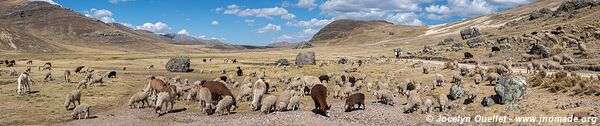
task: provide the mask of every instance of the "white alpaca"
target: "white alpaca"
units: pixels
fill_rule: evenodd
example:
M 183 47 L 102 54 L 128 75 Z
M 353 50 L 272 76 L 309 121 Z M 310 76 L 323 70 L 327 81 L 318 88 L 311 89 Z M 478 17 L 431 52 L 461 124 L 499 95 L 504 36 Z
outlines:
M 27 89 L 27 92 L 30 92 L 30 86 L 29 84 L 34 82 L 29 78 L 29 74 L 25 72 L 23 72 L 19 77 L 17 81 L 18 86 L 17 87 L 17 94 L 19 95 L 25 92 L 25 89 Z

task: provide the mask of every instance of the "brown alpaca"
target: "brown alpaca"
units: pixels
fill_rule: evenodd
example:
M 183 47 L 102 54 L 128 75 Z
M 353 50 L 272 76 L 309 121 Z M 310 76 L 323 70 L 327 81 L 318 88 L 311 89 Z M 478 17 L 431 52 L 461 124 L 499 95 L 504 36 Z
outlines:
M 316 109 L 318 114 L 321 114 L 327 117 L 329 117 L 329 115 L 328 111 L 330 108 L 330 106 L 328 106 L 326 101 L 327 95 L 327 88 L 321 84 L 316 84 L 318 85 L 313 86 L 310 92 L 311 97 L 313 100 L 315 105 L 315 109 Z
M 159 92 L 164 92 L 164 91 L 167 86 L 167 84 L 163 80 L 155 78 L 153 75 L 151 78 L 150 76 L 150 81 L 149 81 L 147 86 L 146 87 L 145 92 L 152 92 L 150 93 L 155 94 Z
M 235 99 L 235 97 L 227 87 L 223 83 L 215 81 L 208 81 L 204 80 L 199 84 L 203 87 L 204 87 L 208 88 L 211 93 L 212 99 L 212 100 L 217 102 L 226 96 L 230 96 L 234 99 Z M 237 107 L 236 100 L 234 100 L 233 99 L 234 111 Z

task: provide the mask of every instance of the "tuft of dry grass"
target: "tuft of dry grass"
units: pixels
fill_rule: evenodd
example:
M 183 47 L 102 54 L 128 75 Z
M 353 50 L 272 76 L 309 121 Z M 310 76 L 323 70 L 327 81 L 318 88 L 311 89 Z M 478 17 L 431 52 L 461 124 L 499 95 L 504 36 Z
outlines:
M 529 82 L 533 87 L 539 87 L 545 88 L 549 91 L 553 93 L 565 93 L 570 92 L 574 95 L 591 95 L 600 96 L 600 81 L 582 77 L 575 72 L 560 71 L 555 73 L 551 76 L 547 77 L 543 76 L 546 74 L 541 72 L 534 76 L 530 77 Z

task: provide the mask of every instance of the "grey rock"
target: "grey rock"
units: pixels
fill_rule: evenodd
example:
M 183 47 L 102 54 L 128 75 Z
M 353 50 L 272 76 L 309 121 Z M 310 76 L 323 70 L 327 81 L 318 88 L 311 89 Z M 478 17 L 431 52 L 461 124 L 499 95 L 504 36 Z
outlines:
M 343 57 L 338 60 L 338 64 L 347 64 L 348 63 L 348 59 L 344 57 Z
M 468 28 L 461 30 L 460 34 L 463 40 L 466 40 L 472 38 L 477 37 L 481 35 L 481 33 L 480 33 L 478 28 L 474 28 L 474 27 L 472 28 Z
M 483 46 L 485 42 L 485 40 L 483 36 L 476 36 L 478 37 L 474 37 L 467 40 L 467 45 L 471 48 L 480 47 L 478 46 Z
M 523 77 L 517 76 L 502 76 L 498 81 L 498 82 L 495 87 L 495 92 L 499 99 L 499 103 L 504 104 L 517 102 L 520 99 L 525 95 L 526 87 L 527 84 L 525 79 Z
M 551 14 L 552 12 L 553 11 L 547 8 L 541 8 L 543 9 L 536 10 L 531 13 L 530 12 L 529 19 L 530 20 L 534 20 L 542 17 L 547 14 Z
M 490 106 L 496 103 L 494 101 L 491 97 L 484 97 L 481 103 L 484 107 L 486 106 Z
M 449 37 L 447 38 L 442 41 L 437 44 L 439 45 L 450 45 L 454 44 L 455 41 L 454 40 L 452 37 Z
M 464 49 L 464 44 L 460 43 L 454 43 L 451 48 L 452 48 L 453 51 L 459 51 Z
M 190 61 L 189 57 L 181 56 L 177 57 L 175 57 L 170 59 L 165 66 L 167 71 L 174 72 L 189 72 L 191 71 L 190 66 Z
M 301 52 L 297 54 L 295 63 L 297 66 L 310 65 L 315 65 L 316 63 L 315 56 L 315 52 L 311 51 L 306 51 L 308 52 Z
M 280 59 L 276 61 L 275 62 L 277 66 L 286 66 L 290 65 L 289 61 L 287 59 L 283 58 L 281 59 Z
M 464 88 L 462 84 L 453 84 L 451 87 L 449 94 L 449 98 L 452 100 L 456 100 L 462 97 L 467 95 L 467 93 Z
M 535 45 L 529 50 L 528 54 L 536 55 L 540 55 L 544 58 L 546 58 L 550 57 L 550 52 L 549 48 L 541 44 L 537 44 Z

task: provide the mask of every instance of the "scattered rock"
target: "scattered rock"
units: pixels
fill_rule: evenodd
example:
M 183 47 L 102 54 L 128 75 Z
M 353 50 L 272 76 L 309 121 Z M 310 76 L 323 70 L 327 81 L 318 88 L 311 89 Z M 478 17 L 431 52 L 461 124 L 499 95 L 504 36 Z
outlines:
M 525 79 L 523 77 L 515 76 L 502 76 L 498 81 L 498 82 L 495 87 L 496 96 L 499 96 L 499 103 L 504 104 L 516 102 L 518 100 L 522 98 L 522 97 L 525 93 L 527 84 Z
M 338 64 L 347 64 L 348 63 L 348 59 L 344 57 L 343 57 L 338 60 Z
M 174 72 L 189 72 L 191 71 L 190 66 L 190 61 L 189 57 L 181 56 L 177 57 L 175 57 L 170 59 L 165 66 L 167 71 Z
M 464 49 L 464 44 L 460 43 L 454 43 L 451 48 L 452 48 L 453 51 L 459 51 Z
M 547 8 L 541 8 L 543 9 L 536 10 L 531 13 L 530 12 L 529 19 L 530 20 L 534 20 L 542 17 L 547 14 L 551 14 L 552 12 L 553 11 Z
M 565 104 L 557 106 L 556 108 L 558 108 L 562 110 L 571 109 L 580 107 L 595 106 L 600 106 L 600 103 L 587 102 L 579 101 L 575 101 L 577 102 L 572 102 Z
M 437 44 L 439 45 L 451 45 L 455 42 L 453 38 L 451 37 L 449 37 L 447 38 L 442 41 Z

